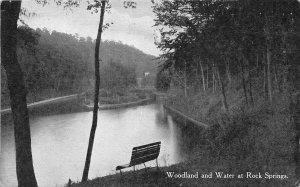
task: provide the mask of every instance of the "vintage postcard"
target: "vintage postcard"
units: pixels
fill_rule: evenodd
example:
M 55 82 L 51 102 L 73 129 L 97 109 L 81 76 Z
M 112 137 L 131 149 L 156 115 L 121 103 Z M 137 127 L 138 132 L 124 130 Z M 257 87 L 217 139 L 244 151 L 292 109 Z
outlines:
M 251 186 L 255 187 L 276 186 L 300 186 L 299 66 L 300 58 L 300 0 L 294 0 L 21 0 L 1 0 L 1 92 L 0 187 L 121 186 L 199 186 L 210 187 Z

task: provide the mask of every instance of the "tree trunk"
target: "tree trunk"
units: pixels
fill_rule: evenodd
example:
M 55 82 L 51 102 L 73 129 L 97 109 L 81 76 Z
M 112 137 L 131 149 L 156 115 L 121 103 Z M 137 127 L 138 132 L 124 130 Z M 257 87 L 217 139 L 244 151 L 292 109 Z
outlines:
M 19 16 L 21 5 L 21 1 L 2 1 L 1 6 L 1 50 L 2 64 L 6 72 L 7 80 L 8 87 L 10 96 L 10 101 L 14 125 L 15 146 L 16 156 L 16 169 L 18 184 L 19 187 L 36 187 L 37 183 L 34 172 L 32 157 L 31 142 L 29 119 L 26 97 L 27 92 L 25 87 L 23 73 L 17 59 L 17 23 Z
M 185 64 L 184 77 L 184 92 L 186 98 L 187 96 L 187 71 L 186 62 L 185 60 Z
M 275 80 L 276 87 L 278 92 L 280 92 L 280 87 L 278 79 L 278 74 L 277 67 L 274 63 L 273 69 Z
M 296 180 L 300 181 L 300 149 L 299 145 L 300 141 L 300 120 L 299 118 L 300 114 L 299 110 L 300 100 L 299 87 L 297 90 L 298 92 L 294 100 L 293 98 L 292 101 L 290 104 L 290 108 L 291 112 L 292 120 L 294 124 L 295 135 L 294 144 L 295 145 L 294 149 L 294 153 L 295 169 Z M 296 84 L 300 85 L 299 84 L 294 82 L 294 86 Z M 297 82 L 299 80 L 298 78 Z M 299 79 L 299 76 L 298 77 Z
M 58 78 L 58 82 L 56 88 L 55 89 L 58 93 L 60 85 L 61 81 L 61 78 Z
M 203 66 L 200 60 L 200 65 L 202 77 L 202 81 L 203 87 L 204 92 L 206 92 L 205 79 L 204 75 Z
M 259 68 L 260 70 L 259 65 L 259 55 L 257 52 L 256 57 L 256 75 L 258 78 L 259 74 Z
M 100 44 L 102 33 L 103 22 L 105 9 L 105 1 L 103 0 L 101 2 L 101 4 L 100 21 L 98 29 L 97 37 L 95 47 L 95 81 L 94 100 L 93 119 L 90 134 L 89 141 L 86 158 L 85 165 L 82 178 L 82 182 L 83 182 L 87 181 L 88 177 L 89 170 L 92 152 L 94 140 L 94 138 L 97 126 L 98 115 L 98 111 L 99 105 L 98 106 L 99 100 L 99 96 L 100 80 L 99 61 L 99 54 Z
M 212 69 L 213 73 L 213 84 L 214 86 L 213 87 L 215 93 L 217 91 L 217 87 L 218 79 L 217 81 L 218 77 L 217 75 L 215 63 L 213 63 L 213 71 Z
M 267 76 L 267 72 L 266 63 L 264 66 L 264 96 L 266 100 L 268 97 L 268 89 Z
M 247 106 L 248 104 L 248 100 L 246 86 L 245 76 L 244 67 L 244 56 L 242 61 L 241 62 L 242 79 L 242 82 L 244 94 Z
M 226 71 L 229 83 L 230 86 L 232 81 L 231 76 L 229 64 L 229 61 L 227 59 L 226 66 Z
M 212 84 L 213 88 L 213 94 L 215 91 L 215 79 L 214 66 L 212 69 L 212 82 L 213 86 Z
M 264 78 L 263 76 L 264 81 L 262 82 L 264 82 L 263 87 L 265 100 L 266 99 L 268 98 L 268 91 L 267 86 L 268 88 L 267 81 L 267 74 L 266 61 L 265 52 L 263 55 L 263 64 Z
M 207 83 L 207 90 L 209 87 L 209 68 L 207 64 L 207 81 L 206 79 Z
M 198 73 L 199 69 L 199 63 L 198 65 L 197 61 L 195 61 L 196 65 L 196 82 L 199 82 L 197 81 L 201 82 L 200 80 L 199 71 Z M 195 87 L 196 89 L 194 90 L 199 90 L 199 92 L 201 88 L 200 87 L 197 83 Z
M 249 89 L 250 101 L 251 105 L 254 105 L 254 102 L 252 88 L 252 71 L 251 73 L 250 69 L 248 65 L 249 79 L 248 77 L 249 83 Z
M 282 26 L 281 25 L 282 31 L 282 36 L 283 34 L 282 41 L 283 55 L 283 64 L 286 65 L 287 63 L 287 44 L 286 40 L 287 36 L 287 32 L 285 31 L 286 29 Z
M 300 71 L 299 73 L 300 67 L 299 62 L 300 58 L 298 57 L 294 60 L 290 62 L 290 66 L 288 70 L 287 82 L 290 84 L 289 94 L 290 104 L 289 108 L 291 117 L 291 121 L 293 125 L 293 128 L 295 132 L 293 145 L 294 151 L 295 172 L 295 177 L 298 181 L 299 184 L 300 180 L 300 143 L 300 118 L 299 120 L 300 112 L 299 108 L 300 102 L 300 88 L 299 79 Z
M 218 78 L 216 70 L 214 70 L 215 74 L 215 91 L 217 91 L 218 82 Z M 215 69 L 216 69 L 216 68 L 215 67 Z
M 219 80 L 220 88 L 221 86 L 222 96 L 222 100 L 223 106 L 226 111 L 228 111 L 228 107 L 225 91 L 224 84 L 220 76 L 220 74 L 218 66 L 217 67 L 217 75 Z
M 266 24 L 264 28 L 264 33 L 266 40 L 266 60 L 267 68 L 266 72 L 268 85 L 268 97 L 270 102 L 272 102 L 272 92 L 271 75 L 271 55 L 272 57 L 271 50 L 271 46 L 270 41 L 271 43 L 270 28 L 270 19 L 269 21 L 265 14 L 265 16 Z
M 272 102 L 272 90 L 271 75 L 271 53 L 269 44 L 268 43 L 270 42 L 267 42 L 267 73 L 268 91 L 269 101 Z

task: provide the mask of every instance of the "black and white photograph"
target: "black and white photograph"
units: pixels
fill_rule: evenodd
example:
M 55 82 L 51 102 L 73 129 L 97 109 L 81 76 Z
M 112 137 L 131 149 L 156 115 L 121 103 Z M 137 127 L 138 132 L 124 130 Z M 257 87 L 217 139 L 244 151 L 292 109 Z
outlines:
M 299 122 L 300 50 L 300 0 L 0 0 L 1 8 L 1 110 L 0 139 L 0 187 L 194 187 L 300 187 L 300 126 Z

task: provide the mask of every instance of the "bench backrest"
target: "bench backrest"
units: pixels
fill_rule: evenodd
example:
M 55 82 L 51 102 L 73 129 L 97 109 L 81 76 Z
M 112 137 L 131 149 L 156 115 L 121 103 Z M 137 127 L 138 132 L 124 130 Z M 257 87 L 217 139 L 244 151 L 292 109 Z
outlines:
M 132 153 L 130 164 L 131 165 L 136 165 L 144 163 L 148 161 L 156 159 L 158 157 L 160 150 L 161 142 L 157 142 L 149 144 L 148 144 L 136 147 L 133 148 Z

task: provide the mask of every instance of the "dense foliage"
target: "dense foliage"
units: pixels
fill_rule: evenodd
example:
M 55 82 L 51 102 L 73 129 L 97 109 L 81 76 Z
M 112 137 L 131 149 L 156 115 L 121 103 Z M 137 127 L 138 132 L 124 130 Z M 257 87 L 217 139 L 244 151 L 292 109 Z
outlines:
M 263 81 L 262 81 L 266 97 L 271 101 L 273 96 L 274 88 L 281 89 L 288 72 L 286 68 L 297 63 L 300 57 L 299 49 L 300 39 L 300 4 L 298 0 L 268 1 L 259 0 L 219 1 L 214 1 L 206 0 L 200 1 L 164 0 L 154 5 L 154 11 L 156 15 L 156 26 L 160 28 L 161 36 L 161 41 L 158 45 L 165 53 L 161 56 L 166 60 L 162 66 L 162 70 L 166 69 L 177 73 L 186 83 L 185 87 L 192 87 L 195 80 L 199 81 L 198 87 L 203 87 L 204 91 L 211 87 L 215 91 L 219 78 L 219 82 L 222 88 L 231 81 L 231 76 L 236 75 L 240 76 L 244 88 L 246 103 L 253 100 L 252 94 L 251 79 L 255 76 L 265 74 Z
M 170 85 L 179 95 L 168 103 L 173 107 L 200 121 L 209 123 L 212 127 L 199 136 L 200 142 L 203 136 L 207 145 L 206 149 L 200 148 L 207 156 L 209 165 L 200 167 L 205 167 L 209 170 L 214 167 L 234 173 L 246 171 L 284 173 L 289 174 L 289 180 L 274 181 L 255 180 L 251 181 L 227 180 L 226 186 L 242 186 L 246 184 L 252 186 L 290 186 L 300 179 L 299 140 L 300 135 L 299 120 L 299 100 L 300 22 L 300 2 L 296 0 L 251 0 L 221 1 L 203 0 L 195 1 L 173 0 L 163 0 L 153 5 L 156 16 L 156 26 L 160 28 L 161 40 L 158 45 L 165 53 L 161 56 L 165 61 L 162 63 L 157 82 L 160 89 L 166 88 Z M 162 84 L 168 80 L 169 84 Z M 216 187 L 217 181 L 213 181 Z
M 45 29 L 38 29 L 34 30 L 27 27 L 18 27 L 18 58 L 25 76 L 25 81 L 28 93 L 28 101 L 32 102 L 60 95 L 78 93 L 85 91 L 89 91 L 93 94 L 94 78 L 94 48 L 95 42 L 89 37 L 85 38 L 55 31 L 51 32 Z M 131 86 L 136 86 L 136 78 L 144 78 L 144 72 L 149 72 L 154 75 L 156 71 L 156 63 L 152 60 L 156 57 L 147 55 L 135 48 L 118 42 L 110 41 L 104 41 L 101 43 L 100 56 L 101 60 L 100 65 L 100 71 L 101 79 L 100 88 L 107 89 L 113 91 L 121 91 Z M 8 92 L 6 84 L 6 77 L 3 68 L 1 68 L 1 87 L 2 93 L 1 102 L 2 107 L 9 105 Z

